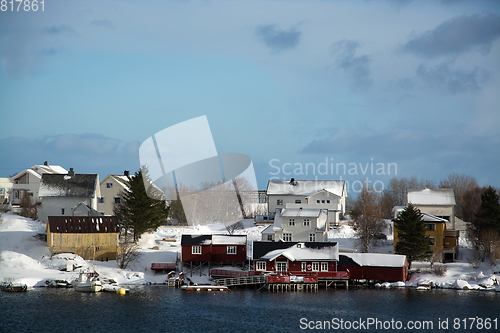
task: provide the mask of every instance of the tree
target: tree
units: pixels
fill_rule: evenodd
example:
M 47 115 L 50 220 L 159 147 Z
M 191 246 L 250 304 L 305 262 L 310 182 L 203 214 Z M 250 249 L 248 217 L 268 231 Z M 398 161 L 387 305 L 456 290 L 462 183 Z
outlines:
M 385 225 L 379 202 L 379 198 L 375 192 L 371 191 L 367 188 L 363 186 L 361 193 L 360 192 L 357 199 L 354 203 L 354 208 L 351 213 L 356 225 L 355 233 L 362 247 L 362 252 L 366 253 L 369 252 L 370 245 L 373 246 L 384 229 Z
M 37 214 L 37 210 L 36 206 L 28 195 L 27 191 L 23 191 L 22 194 L 20 205 L 21 210 L 19 214 L 19 215 L 32 219 L 36 220 L 38 218 Z
M 124 242 L 126 243 L 121 243 L 118 248 L 117 258 L 117 262 L 120 269 L 124 269 L 133 261 L 137 260 L 141 255 L 139 251 L 138 250 L 138 246 L 134 243 L 128 243 Z
M 483 261 L 488 257 L 493 265 L 496 260 L 500 258 L 500 207 L 499 196 L 494 189 L 490 185 L 481 196 L 481 203 L 477 213 L 469 226 L 469 239 L 473 245 L 475 253 L 477 251 L 476 257 Z
M 158 193 L 148 194 L 145 189 L 143 179 L 143 172 L 146 172 L 147 178 L 147 170 L 140 170 L 130 177 L 128 183 L 128 191 L 123 191 L 120 196 L 121 199 L 119 204 L 115 204 L 114 212 L 118 219 L 121 227 L 125 228 L 125 240 L 129 229 L 133 229 L 134 241 L 137 241 L 143 233 L 150 231 L 154 231 L 165 222 L 168 216 L 169 210 L 164 199 Z
M 478 212 L 481 205 L 481 197 L 487 188 L 485 187 L 480 187 L 478 186 L 473 188 L 466 191 L 463 198 L 462 216 L 461 219 L 468 222 L 473 221 L 473 220 Z
M 453 173 L 447 176 L 447 178 L 440 181 L 439 188 L 452 188 L 455 192 L 456 204 L 455 215 L 461 219 L 464 219 L 464 211 L 466 208 L 464 201 L 464 197 L 467 192 L 468 191 L 478 187 L 478 185 L 474 177 L 468 175 Z
M 398 217 L 394 221 L 397 232 L 398 238 L 399 239 L 395 246 L 395 253 L 406 255 L 410 269 L 413 261 L 431 257 L 432 253 L 430 250 L 429 237 L 425 235 L 426 227 L 424 222 L 422 219 L 422 214 L 419 209 L 410 204 L 409 204 L 406 209 L 399 213 Z

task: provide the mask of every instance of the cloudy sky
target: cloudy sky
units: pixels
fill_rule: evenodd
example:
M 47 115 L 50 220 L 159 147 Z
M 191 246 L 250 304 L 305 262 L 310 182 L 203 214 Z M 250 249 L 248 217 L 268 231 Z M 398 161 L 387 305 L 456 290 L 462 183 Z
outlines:
M 33 165 L 47 161 L 81 173 L 117 174 L 139 168 L 138 146 L 151 135 L 167 127 L 206 114 L 219 153 L 243 153 L 252 157 L 260 189 L 265 187 L 269 178 L 330 179 L 384 181 L 395 176 L 414 176 L 438 181 L 453 172 L 474 176 L 481 185 L 500 185 L 500 1 L 494 1 L 209 1 L 65 1 L 45 0 L 44 11 L 30 12 L 12 10 L 0 11 L 0 177 L 7 177 Z

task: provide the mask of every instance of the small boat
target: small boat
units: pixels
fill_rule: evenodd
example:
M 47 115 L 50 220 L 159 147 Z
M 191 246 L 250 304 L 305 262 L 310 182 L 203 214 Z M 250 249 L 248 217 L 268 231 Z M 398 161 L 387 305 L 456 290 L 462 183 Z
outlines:
M 72 282 L 73 287 L 76 291 L 85 292 L 98 292 L 102 290 L 102 284 L 99 278 L 98 272 L 81 272 L 78 278 Z
M 184 285 L 180 287 L 182 290 L 191 291 L 225 291 L 229 288 L 227 286 L 211 285 Z
M 4 282 L 0 284 L 0 290 L 4 291 L 13 292 L 26 292 L 27 290 L 27 285 L 25 284 L 16 284 L 9 282 Z

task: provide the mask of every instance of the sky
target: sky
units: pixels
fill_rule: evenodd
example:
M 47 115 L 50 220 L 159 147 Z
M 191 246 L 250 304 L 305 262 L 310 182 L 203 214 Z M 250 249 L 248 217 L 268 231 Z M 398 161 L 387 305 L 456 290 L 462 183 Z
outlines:
M 137 171 L 140 167 L 138 150 L 141 143 L 159 131 L 189 119 L 206 115 L 218 153 L 241 153 L 252 157 L 259 189 L 265 189 L 269 179 L 342 179 L 348 181 L 348 190 L 354 190 L 354 182 L 366 179 L 380 188 L 393 176 L 411 176 L 438 181 L 451 173 L 471 175 L 482 185 L 500 185 L 500 1 L 321 1 L 311 0 L 281 1 L 112 1 L 65 1 L 45 0 L 43 11 L 15 11 L 9 5 L 0 12 L 0 177 L 7 177 L 44 161 L 81 173 L 120 174 L 125 170 Z

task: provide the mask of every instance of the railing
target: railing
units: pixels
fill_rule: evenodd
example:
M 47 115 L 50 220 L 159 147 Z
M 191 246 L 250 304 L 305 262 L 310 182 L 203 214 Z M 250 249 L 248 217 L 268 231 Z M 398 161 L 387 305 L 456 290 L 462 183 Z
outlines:
M 241 277 L 256 276 L 261 275 L 261 272 L 249 271 L 238 271 L 234 270 L 216 269 L 212 269 L 210 274 L 211 276 L 230 277 Z
M 263 284 L 267 282 L 266 276 L 249 276 L 247 277 L 240 277 L 228 278 L 216 279 L 212 280 L 217 284 L 219 285 L 230 286 L 242 285 L 257 284 Z
M 176 263 L 151 263 L 151 270 L 176 270 Z

